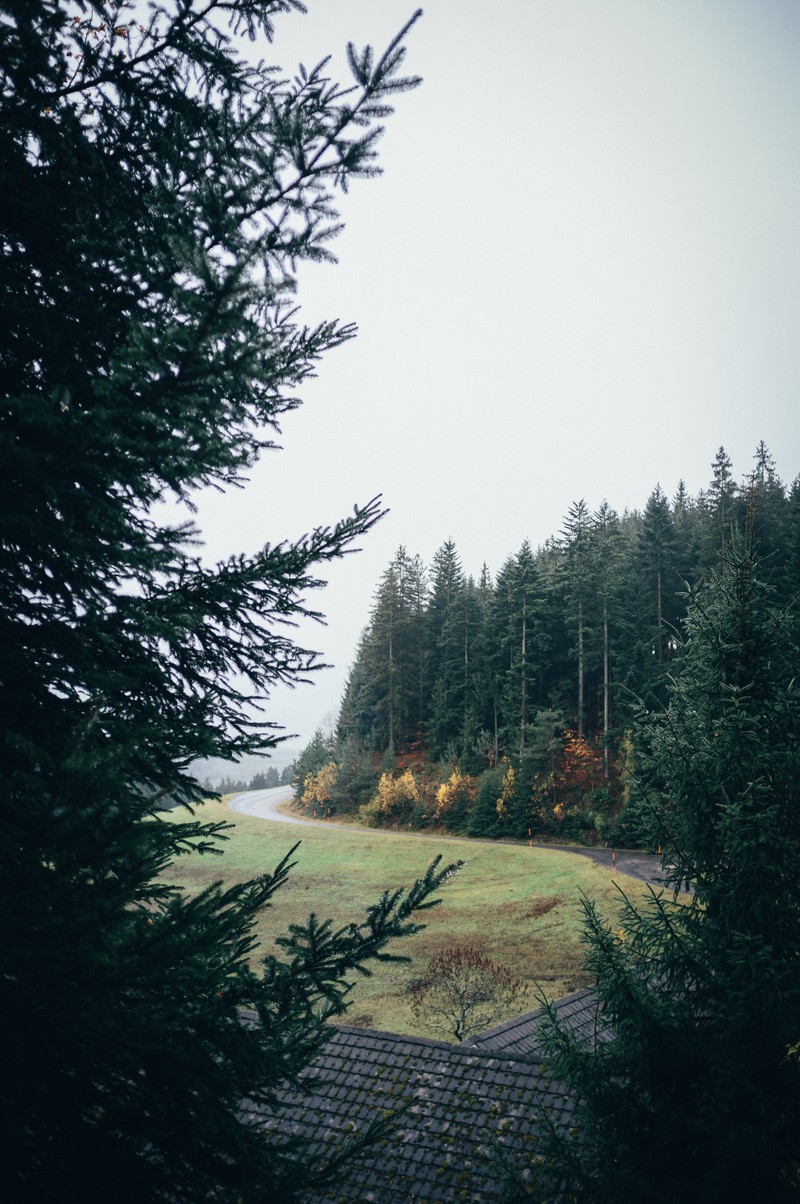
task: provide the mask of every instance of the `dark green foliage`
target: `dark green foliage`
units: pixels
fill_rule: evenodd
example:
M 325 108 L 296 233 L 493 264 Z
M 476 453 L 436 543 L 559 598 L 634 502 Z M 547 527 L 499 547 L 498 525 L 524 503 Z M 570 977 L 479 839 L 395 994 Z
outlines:
M 590 599 L 596 588 L 592 549 L 593 521 L 585 501 L 581 499 L 570 507 L 562 534 L 562 546 L 561 571 L 564 599 L 573 636 L 571 650 L 576 666 L 576 729 L 579 736 L 584 733 L 586 668 L 588 645 L 593 635 Z
M 643 515 L 634 558 L 637 589 L 635 616 L 637 630 L 638 680 L 640 695 L 649 702 L 663 696 L 665 678 L 677 651 L 676 626 L 679 614 L 678 595 L 682 584 L 676 572 L 677 547 L 671 511 L 666 496 L 657 485 L 648 499 Z
M 596 978 L 601 1020 L 609 1038 L 593 1051 L 555 1024 L 550 1052 L 554 1071 L 578 1097 L 577 1141 L 560 1145 L 554 1176 L 566 1175 L 570 1188 L 562 1197 L 554 1183 L 549 1198 L 581 1200 L 709 1201 L 798 1199 L 800 1191 L 800 1078 L 786 1051 L 796 1043 L 800 1010 L 800 695 L 796 679 L 798 657 L 785 612 L 774 606 L 750 547 L 729 539 L 722 565 L 709 582 L 691 593 L 682 670 L 671 686 L 667 710 L 640 716 L 637 742 L 641 787 L 660 841 L 669 842 L 669 880 L 675 890 L 690 883 L 691 899 L 666 891 L 640 910 L 627 903 L 621 922 L 612 927 L 586 902 L 587 967 Z
M 782 595 L 788 595 L 793 590 L 800 591 L 800 538 L 800 475 L 793 482 L 789 491 L 785 519 L 785 547 L 786 559 L 781 589 Z M 800 608 L 795 608 L 793 632 L 796 640 L 800 640 Z
M 383 575 L 376 592 L 369 626 L 361 638 L 357 660 L 349 677 L 342 706 L 339 728 L 340 736 L 355 736 L 367 747 L 382 751 L 405 747 L 420 736 L 426 699 L 426 659 L 424 621 L 426 591 L 424 567 L 419 557 L 410 557 L 401 546 Z
M 468 827 L 468 835 L 472 837 L 486 837 L 495 838 L 503 834 L 497 808 L 497 804 L 500 797 L 504 772 L 502 767 L 497 767 L 484 773 L 480 780 Z
M 502 567 L 496 582 L 493 620 L 497 649 L 497 670 L 500 710 L 505 722 L 501 729 L 504 747 L 520 757 L 524 754 L 528 726 L 541 695 L 543 655 L 547 640 L 542 623 L 542 602 L 543 590 L 536 559 L 529 544 L 525 541 L 516 556 L 509 558 Z
M 359 807 L 368 803 L 375 792 L 379 776 L 371 755 L 363 749 L 356 739 L 350 737 L 345 739 L 337 746 L 336 753 L 337 774 L 332 799 L 332 809 L 334 813 L 357 811 Z
M 253 776 L 248 785 L 248 790 L 274 789 L 281 784 L 279 770 L 275 767 L 271 765 L 268 769 Z
M 391 728 L 393 753 L 456 758 L 460 769 L 476 777 L 506 756 L 517 771 L 516 804 L 502 831 L 526 837 L 528 826 L 564 838 L 651 844 L 649 807 L 629 789 L 620 802 L 621 740 L 639 702 L 664 702 L 669 677 L 679 669 L 682 653 L 679 632 L 686 610 L 686 588 L 708 577 L 747 516 L 742 494 L 733 481 L 730 459 L 721 447 L 713 461 L 710 488 L 692 499 L 681 481 L 671 504 L 659 485 L 652 492 L 642 513 L 628 510 L 620 518 L 605 501 L 591 515 L 584 500 L 574 503 L 565 519 L 562 538 L 533 551 L 527 543 L 505 561 L 493 581 L 485 565 L 478 584 L 464 574 L 453 541 L 441 545 L 427 576 L 419 560 L 401 548 L 379 585 L 370 624 L 361 640 L 342 703 L 338 732 L 378 755 L 388 750 Z M 750 530 L 764 573 L 783 604 L 800 588 L 799 490 L 796 482 L 788 492 L 777 476 L 769 453 L 762 443 L 755 455 Z M 549 710 L 561 713 L 554 754 L 563 749 L 566 730 L 582 733 L 593 746 L 601 739 L 602 775 L 577 811 L 571 799 L 569 822 L 554 819 L 554 808 L 564 800 L 551 785 L 543 795 L 540 767 L 531 744 L 539 717 Z
M 444 879 L 434 871 L 405 898 L 384 899 L 363 924 L 337 933 L 315 920 L 292 934 L 280 957 L 252 970 L 254 920 L 286 878 L 288 862 L 246 886 L 210 889 L 192 901 L 158 881 L 174 857 L 187 849 L 218 850 L 221 825 L 164 818 L 164 802 L 198 803 L 205 791 L 187 767 L 202 757 L 236 758 L 274 746 L 280 731 L 262 712 L 271 686 L 303 677 L 318 661 L 287 634 L 322 564 L 345 553 L 379 516 L 374 502 L 342 522 L 207 569 L 197 559 L 193 525 L 169 523 L 155 504 L 237 481 L 278 433 L 279 416 L 299 403 L 298 390 L 324 352 L 355 333 L 333 321 L 305 330 L 292 307 L 297 263 L 331 258 L 326 244 L 337 228 L 334 188 L 376 172 L 375 143 L 392 96 L 416 83 L 399 75 L 404 51 L 397 40 L 381 58 L 352 51 L 353 87 L 330 81 L 323 63 L 289 81 L 239 55 L 244 34 L 272 36 L 274 16 L 303 10 L 298 0 L 174 0 L 125 8 L 92 0 L 4 0 L 0 49 L 0 368 L 0 632 L 2 828 L 0 832 L 0 1017 L 7 1040 L 0 1094 L 0 1124 L 8 1151 L 0 1169 L 0 1193 L 14 1200 L 290 1200 L 302 1186 L 306 1163 L 241 1121 L 242 1098 L 269 1098 L 279 1079 L 295 1076 L 324 1038 L 323 1018 L 345 1005 L 347 977 L 384 952 L 385 939 L 413 930 L 412 913 Z M 258 1018 L 242 1025 L 244 1006 Z
M 446 541 L 434 556 L 430 577 L 430 590 L 426 610 L 426 671 L 433 688 L 428 726 L 428 743 L 433 756 L 441 756 L 451 744 L 463 745 L 467 693 L 467 679 L 472 631 L 466 597 L 466 582 L 453 541 Z

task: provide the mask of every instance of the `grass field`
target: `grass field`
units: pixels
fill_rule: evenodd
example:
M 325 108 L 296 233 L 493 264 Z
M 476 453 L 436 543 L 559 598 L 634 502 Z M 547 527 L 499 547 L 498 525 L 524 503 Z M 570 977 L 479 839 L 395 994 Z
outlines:
M 448 863 L 462 858 L 466 863 L 460 874 L 443 888 L 440 907 L 423 914 L 427 929 L 394 945 L 393 951 L 411 957 L 410 965 L 376 965 L 371 979 L 358 978 L 347 1023 L 427 1036 L 445 1035 L 413 1024 L 408 1001 L 408 984 L 420 975 L 431 956 L 454 944 L 474 944 L 517 976 L 535 981 L 554 999 L 588 983 L 582 968 L 579 897 L 581 890 L 598 902 L 605 914 L 614 915 L 620 900 L 609 870 L 588 859 L 553 849 L 398 834 L 377 830 L 347 831 L 337 827 L 297 827 L 235 814 L 218 802 L 209 802 L 197 815 L 204 820 L 228 819 L 234 825 L 222 856 L 181 857 L 170 872 L 169 879 L 195 891 L 215 880 L 238 881 L 272 869 L 293 844 L 301 839 L 292 876 L 260 921 L 259 936 L 264 950 L 274 950 L 273 938 L 312 912 L 341 924 L 361 919 L 366 907 L 385 890 L 411 884 L 439 853 Z M 618 882 L 632 898 L 640 896 L 646 887 L 622 876 Z

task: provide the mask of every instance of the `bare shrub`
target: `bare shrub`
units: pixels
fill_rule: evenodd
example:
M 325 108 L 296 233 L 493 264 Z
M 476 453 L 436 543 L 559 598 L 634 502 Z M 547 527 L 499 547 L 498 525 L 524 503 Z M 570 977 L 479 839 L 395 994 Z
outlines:
M 524 1010 L 530 996 L 530 985 L 486 956 L 475 946 L 450 947 L 431 959 L 424 977 L 416 981 L 411 988 L 411 1009 L 416 1023 L 424 1021 L 427 1027 L 436 1029 L 460 1041 L 474 1035 L 493 1024 Z

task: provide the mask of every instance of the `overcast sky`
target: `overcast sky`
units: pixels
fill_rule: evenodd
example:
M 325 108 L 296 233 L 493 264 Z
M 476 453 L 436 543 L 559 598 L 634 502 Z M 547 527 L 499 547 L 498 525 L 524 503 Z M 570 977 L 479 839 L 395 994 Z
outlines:
M 442 541 L 454 539 L 466 572 L 477 576 L 485 561 L 494 574 L 527 537 L 535 547 L 559 530 L 570 503 L 583 497 L 593 510 L 605 497 L 616 509 L 641 508 L 657 482 L 671 498 L 681 476 L 692 494 L 707 486 L 714 452 L 724 444 L 739 478 L 749 471 L 758 440 L 765 440 L 785 481 L 800 473 L 800 423 L 797 404 L 800 357 L 800 5 L 794 0 L 504 0 L 493 9 L 478 0 L 429 0 L 408 41 L 408 69 L 425 77 L 421 88 L 400 98 L 381 145 L 382 178 L 354 185 L 340 207 L 347 229 L 333 246 L 340 264 L 303 269 L 299 297 L 308 323 L 331 316 L 358 323 L 359 338 L 329 355 L 304 393 L 305 405 L 283 421 L 283 450 L 264 459 L 243 491 L 203 499 L 199 516 L 210 561 L 327 525 L 380 492 L 391 512 L 363 543 L 363 551 L 332 568 L 329 587 L 315 598 L 329 624 L 299 634 L 336 666 L 307 687 L 274 693 L 270 717 L 300 735 L 274 762 L 296 754 L 321 722 L 335 713 L 377 581 L 400 544 L 429 562 Z M 331 54 L 342 78 L 347 40 L 382 49 L 415 9 L 401 0 L 308 0 L 309 15 L 282 18 L 269 57 L 289 70 Z

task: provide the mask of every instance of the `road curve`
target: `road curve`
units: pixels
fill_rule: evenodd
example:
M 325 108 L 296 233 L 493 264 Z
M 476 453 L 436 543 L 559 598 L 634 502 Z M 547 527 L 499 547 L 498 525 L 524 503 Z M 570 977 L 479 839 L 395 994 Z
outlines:
M 664 888 L 665 876 L 660 857 L 637 850 L 618 850 L 556 845 L 547 845 L 542 847 L 587 857 L 608 868 L 611 872 L 632 877 L 650 884 L 656 888 Z M 244 792 L 231 796 L 228 805 L 232 811 L 262 819 L 297 825 L 325 827 L 330 826 L 324 821 L 297 817 L 278 809 L 281 804 L 289 801 L 293 795 L 292 787 L 287 785 L 274 788 Z M 449 842 L 459 840 L 469 844 L 468 839 L 449 836 L 445 838 Z M 351 826 L 347 826 L 350 831 L 359 831 Z
M 301 824 L 314 823 L 314 821 L 296 817 L 278 810 L 280 804 L 290 801 L 293 796 L 293 789 L 289 784 L 278 787 L 237 793 L 231 796 L 228 805 L 230 810 L 258 818 L 293 824 Z

